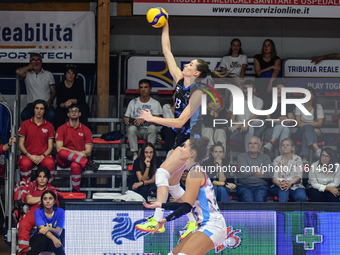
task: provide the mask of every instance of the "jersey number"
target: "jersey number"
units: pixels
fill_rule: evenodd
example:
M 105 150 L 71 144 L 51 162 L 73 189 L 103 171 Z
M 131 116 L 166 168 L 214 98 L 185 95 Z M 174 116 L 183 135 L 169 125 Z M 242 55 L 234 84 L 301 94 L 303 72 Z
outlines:
M 176 98 L 175 107 L 177 109 L 179 109 L 181 104 L 181 100 L 178 98 Z

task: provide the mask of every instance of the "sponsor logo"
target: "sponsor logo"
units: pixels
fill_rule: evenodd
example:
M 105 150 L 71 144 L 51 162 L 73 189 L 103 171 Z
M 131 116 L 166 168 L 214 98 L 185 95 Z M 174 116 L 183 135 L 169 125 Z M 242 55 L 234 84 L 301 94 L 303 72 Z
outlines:
M 131 218 L 130 218 L 128 213 L 117 213 L 117 217 L 112 220 L 112 221 L 117 223 L 113 226 L 113 230 L 111 234 L 112 236 L 112 240 L 118 245 L 122 245 L 123 243 L 123 238 L 133 241 L 135 241 L 139 238 L 149 234 L 148 232 L 143 232 L 136 229 L 135 226 L 136 225 L 141 223 L 144 222 L 144 219 L 139 220 L 133 223 L 132 224 Z
M 234 249 L 238 247 L 241 243 L 241 239 L 237 234 L 241 232 L 242 231 L 238 229 L 234 229 L 231 225 L 230 227 L 227 227 L 227 236 L 225 240 L 220 245 L 215 248 L 215 253 L 219 253 L 228 248 L 230 249 Z
M 315 250 L 315 244 L 324 242 L 323 241 L 323 235 L 318 235 L 314 234 L 315 229 L 310 227 L 311 228 L 305 228 L 304 230 L 304 234 L 300 234 L 296 235 L 296 243 L 300 243 L 304 244 L 304 250 Z
M 42 128 L 42 132 L 45 133 L 49 132 L 48 131 L 47 129 Z
M 78 133 L 80 137 L 81 136 L 82 138 L 83 134 L 84 133 Z
M 174 89 L 173 88 L 173 80 L 171 75 L 167 64 L 166 61 L 147 61 L 147 76 L 151 81 L 151 82 L 152 87 L 161 88 L 166 88 L 170 90 Z

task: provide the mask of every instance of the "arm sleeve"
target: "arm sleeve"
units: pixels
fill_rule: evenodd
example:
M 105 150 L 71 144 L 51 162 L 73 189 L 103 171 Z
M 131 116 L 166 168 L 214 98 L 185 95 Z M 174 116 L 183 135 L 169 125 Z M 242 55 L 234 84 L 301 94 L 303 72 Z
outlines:
M 163 113 L 162 108 L 160 104 L 157 100 L 154 100 L 154 102 L 152 106 L 151 111 L 152 115 L 162 115 Z
M 59 227 L 63 229 L 65 228 L 65 212 L 62 208 L 58 208 L 57 211 L 58 211 L 58 215 L 56 227 Z
M 64 101 L 63 100 L 63 95 L 62 91 L 63 81 L 59 83 L 58 84 L 56 87 L 57 95 L 56 93 L 57 106 L 60 106 L 60 104 L 66 102 Z
M 248 60 L 246 55 L 242 55 L 241 64 L 247 64 L 248 66 Z
M 44 211 L 39 208 L 35 211 L 35 219 L 36 225 L 37 227 L 42 226 L 44 226 L 44 222 L 42 213 L 40 213 Z
M 227 69 L 229 68 L 226 68 L 226 60 L 227 56 L 224 56 L 221 60 L 220 67 L 222 67 Z
M 130 118 L 134 116 L 131 116 L 133 111 L 133 105 L 132 107 L 133 103 L 133 101 L 136 99 L 132 99 L 129 103 L 126 111 L 125 116 Z
M 192 207 L 189 203 L 181 203 L 172 202 L 168 203 L 162 203 L 162 208 L 166 209 L 167 210 L 174 210 L 174 212 L 169 215 L 165 218 L 167 221 L 171 221 L 182 216 L 190 211 Z
M 80 105 L 78 104 L 83 104 L 85 101 L 85 93 L 83 83 L 78 79 L 75 80 L 75 81 L 77 85 L 77 93 L 78 91 L 77 95 L 76 100 L 77 98 L 77 104 Z
M 49 82 L 49 86 L 54 85 L 55 85 L 55 81 L 54 77 L 52 73 L 50 73 Z
M 4 154 L 3 147 L 3 145 L 0 145 L 0 155 Z

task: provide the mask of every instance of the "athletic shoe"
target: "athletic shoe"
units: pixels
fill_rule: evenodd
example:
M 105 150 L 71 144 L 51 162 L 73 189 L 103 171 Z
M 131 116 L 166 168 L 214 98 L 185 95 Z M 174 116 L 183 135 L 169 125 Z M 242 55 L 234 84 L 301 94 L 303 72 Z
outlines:
M 196 222 L 187 222 L 187 223 L 183 229 L 186 229 L 186 231 L 181 235 L 180 240 L 183 240 L 187 235 L 199 227 L 197 226 Z
M 91 161 L 89 160 L 87 164 L 87 169 L 88 167 L 90 171 L 91 170 L 95 172 L 97 172 L 99 168 L 100 164 L 96 163 L 97 162 Z
M 271 142 L 269 142 L 263 146 L 264 153 L 268 154 L 269 153 L 271 152 L 272 148 L 273 147 Z
M 147 219 L 149 220 L 146 223 L 142 224 L 138 224 L 134 227 L 137 227 L 135 228 L 143 232 L 152 232 L 154 230 L 158 223 L 156 219 L 153 217 Z M 165 230 L 165 228 L 163 224 L 162 227 L 159 229 L 158 229 L 156 233 L 163 233 Z

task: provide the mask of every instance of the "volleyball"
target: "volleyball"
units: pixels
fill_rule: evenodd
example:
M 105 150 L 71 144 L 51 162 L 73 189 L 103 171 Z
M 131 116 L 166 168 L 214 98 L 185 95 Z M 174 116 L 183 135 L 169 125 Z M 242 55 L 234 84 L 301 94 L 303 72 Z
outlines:
M 150 9 L 149 10 L 146 15 L 147 20 L 149 24 L 155 28 L 159 28 L 164 26 L 166 23 L 168 18 L 168 14 L 163 8 L 159 7 L 154 7 Z

